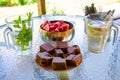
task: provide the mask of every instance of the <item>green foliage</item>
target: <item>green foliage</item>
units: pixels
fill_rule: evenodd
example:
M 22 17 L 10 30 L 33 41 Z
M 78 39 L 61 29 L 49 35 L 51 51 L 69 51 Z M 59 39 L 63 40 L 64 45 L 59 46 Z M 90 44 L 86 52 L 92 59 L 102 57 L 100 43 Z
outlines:
M 57 10 L 56 7 L 54 7 L 51 12 L 52 15 L 57 14 L 64 14 L 66 13 L 62 10 Z
M 19 4 L 22 5 L 23 5 L 27 4 L 27 0 L 19 0 Z
M 31 4 L 32 3 L 36 3 L 38 1 L 36 0 L 32 0 Z
M 32 14 L 34 14 L 30 12 L 28 13 L 27 14 L 28 18 L 23 20 L 22 20 L 20 15 L 18 18 L 19 19 L 14 20 L 14 24 L 15 22 L 14 27 L 20 29 L 20 31 L 15 31 L 19 34 L 16 36 L 16 45 L 20 46 L 23 51 L 28 49 L 29 47 L 28 48 L 29 44 L 29 43 L 32 39 L 32 27 L 27 27 L 30 26 L 30 21 L 32 17 Z
M 7 6 L 9 2 L 4 0 L 0 0 L 0 6 Z
M 0 0 L 0 6 L 14 6 L 23 5 L 27 5 L 32 4 L 37 2 L 37 0 Z

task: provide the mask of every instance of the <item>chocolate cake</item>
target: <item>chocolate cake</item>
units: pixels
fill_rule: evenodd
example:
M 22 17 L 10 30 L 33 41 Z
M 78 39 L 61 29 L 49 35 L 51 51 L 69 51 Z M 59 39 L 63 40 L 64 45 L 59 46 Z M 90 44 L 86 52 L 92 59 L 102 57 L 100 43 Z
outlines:
M 75 48 L 76 47 L 71 46 L 67 48 L 68 55 L 69 54 L 76 54 L 76 52 L 74 51 L 76 51 Z
M 62 57 L 54 57 L 52 61 L 52 69 L 55 70 L 65 70 L 67 68 L 66 61 L 67 60 L 60 58 Z
M 36 61 L 38 64 L 39 65 L 48 70 L 48 69 L 53 70 L 67 70 L 75 67 L 79 65 L 82 61 L 82 56 L 79 46 L 77 45 L 68 46 L 68 43 L 66 42 L 58 42 L 56 44 L 58 45 L 54 46 L 50 45 L 52 44 L 46 43 L 45 43 L 40 46 L 40 52 L 37 53 L 36 57 Z
M 82 55 L 81 54 L 73 55 L 75 54 L 70 54 L 66 59 L 67 65 L 70 66 L 77 66 L 81 63 L 82 59 Z
M 62 49 L 64 53 L 67 53 L 68 43 L 69 42 L 64 41 L 66 42 L 57 42 L 57 48 Z
M 78 45 L 73 45 L 73 46 L 75 49 L 76 54 L 77 54 L 81 53 L 80 49 Z
M 68 66 L 74 66 L 74 64 L 73 60 L 72 60 L 75 55 L 74 54 L 70 54 L 66 59 L 66 62 Z
M 37 53 L 37 54 L 36 58 L 37 56 L 36 61 L 42 66 L 49 66 L 51 64 L 52 60 L 53 57 L 48 53 L 46 52 L 41 52 Z
M 76 54 L 78 55 L 74 55 L 76 56 L 72 58 L 74 59 L 71 60 L 73 60 L 73 64 L 76 66 L 78 66 L 82 61 L 82 55 L 80 54 Z
M 55 49 L 55 47 L 48 43 L 44 43 L 46 44 L 42 44 L 40 47 L 40 52 L 50 52 L 48 53 L 53 54 Z
M 58 57 L 62 57 L 63 59 L 64 55 L 64 52 L 60 49 L 55 49 L 55 56 Z

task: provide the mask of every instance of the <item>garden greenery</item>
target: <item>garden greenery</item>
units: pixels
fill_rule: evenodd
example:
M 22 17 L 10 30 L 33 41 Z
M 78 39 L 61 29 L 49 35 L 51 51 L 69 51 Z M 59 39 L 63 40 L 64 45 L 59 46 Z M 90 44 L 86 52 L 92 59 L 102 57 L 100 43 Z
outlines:
M 37 0 L 0 0 L 0 6 L 16 6 L 27 5 L 32 4 L 37 2 Z

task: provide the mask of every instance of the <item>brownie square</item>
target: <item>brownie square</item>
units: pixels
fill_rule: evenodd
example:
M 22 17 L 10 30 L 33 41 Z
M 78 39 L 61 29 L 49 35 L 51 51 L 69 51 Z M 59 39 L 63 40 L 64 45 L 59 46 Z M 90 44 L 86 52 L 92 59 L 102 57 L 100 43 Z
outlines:
M 70 54 L 70 55 L 66 57 L 66 62 L 68 66 L 74 66 L 74 61 L 72 60 L 75 55 L 74 54 Z
M 59 57 L 54 57 L 52 61 L 52 69 L 55 70 L 65 70 L 67 68 L 66 61 L 66 60 Z
M 78 66 L 82 61 L 82 55 L 80 54 L 75 55 L 71 54 L 66 58 L 66 62 L 68 66 Z
M 74 56 L 72 60 L 74 64 L 76 66 L 78 66 L 82 61 L 82 55 L 81 54 L 77 54 L 76 56 L 75 54 L 75 58 Z
M 49 53 L 45 52 L 39 52 L 38 54 L 37 52 L 36 61 L 36 62 L 42 66 L 49 66 L 51 63 L 53 58 L 52 57 Z
M 76 50 L 75 47 L 71 46 L 67 48 L 67 51 L 68 55 L 71 54 L 76 54 Z
M 75 49 L 76 54 L 77 54 L 81 53 L 80 49 L 78 45 L 73 45 L 73 46 Z
M 50 54 L 54 54 L 55 47 L 48 43 L 45 43 L 41 45 L 40 48 L 40 52 L 49 52 Z
M 57 48 L 58 48 L 62 49 L 64 53 L 67 53 L 68 42 L 66 41 L 64 42 L 57 42 Z
M 55 49 L 55 55 L 56 57 L 60 57 L 63 58 L 64 56 L 64 52 L 60 49 Z

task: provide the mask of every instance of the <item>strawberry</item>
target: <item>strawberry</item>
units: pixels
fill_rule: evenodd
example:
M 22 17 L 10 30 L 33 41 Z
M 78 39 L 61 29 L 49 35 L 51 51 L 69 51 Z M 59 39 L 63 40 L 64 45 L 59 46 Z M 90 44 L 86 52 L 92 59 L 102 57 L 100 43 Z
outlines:
M 53 31 L 58 32 L 59 32 L 59 27 L 58 27 Z
M 69 24 L 64 23 L 61 27 L 60 25 L 60 30 L 61 32 L 65 31 L 69 29 Z
M 44 30 L 49 31 L 50 29 L 49 24 L 46 24 L 43 28 Z
M 59 23 L 62 24 L 65 22 L 63 20 L 59 20 Z
M 63 31 L 67 31 L 69 29 L 69 25 L 68 24 L 64 24 L 66 25 L 63 25 Z
M 62 20 L 56 21 L 58 22 L 51 23 L 51 22 L 47 20 L 42 24 L 41 28 L 47 31 L 54 32 L 62 32 L 67 30 L 70 29 L 70 25 L 66 23 Z

